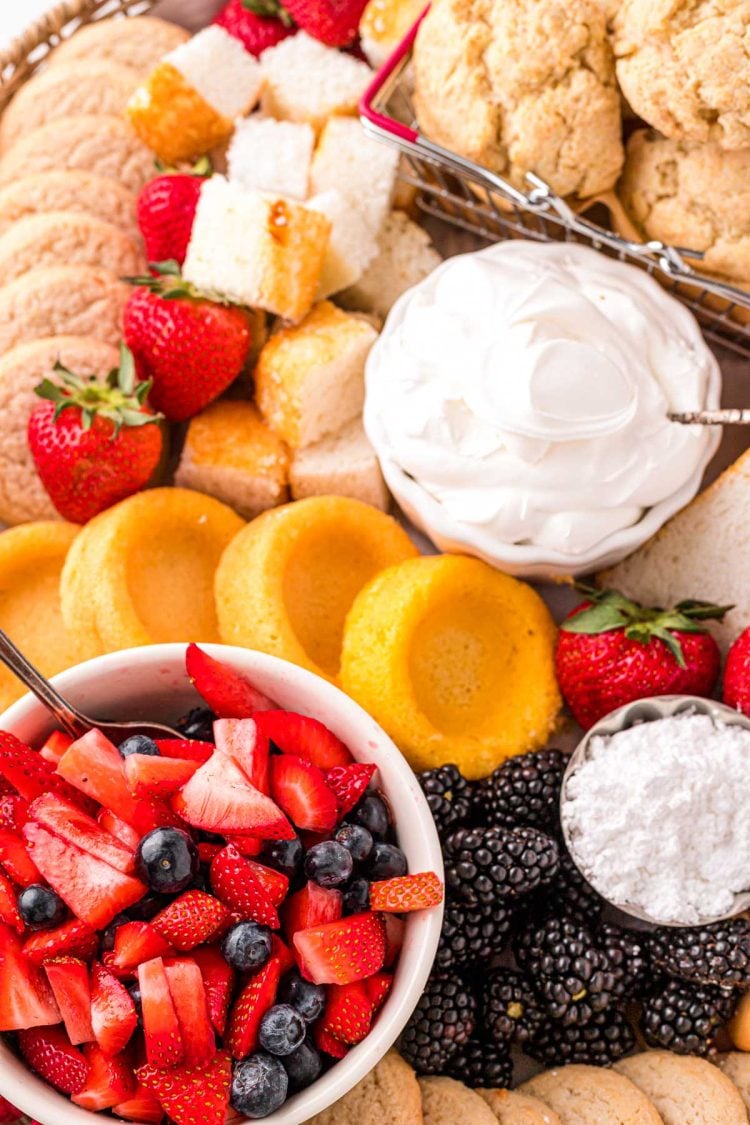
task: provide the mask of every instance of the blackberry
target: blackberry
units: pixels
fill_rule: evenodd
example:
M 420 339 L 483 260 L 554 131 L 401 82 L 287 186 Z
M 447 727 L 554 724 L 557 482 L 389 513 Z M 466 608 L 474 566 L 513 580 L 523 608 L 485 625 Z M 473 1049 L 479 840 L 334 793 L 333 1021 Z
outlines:
M 524 1047 L 525 1052 L 533 1058 L 548 1066 L 561 1066 L 574 1063 L 607 1066 L 630 1052 L 636 1044 L 633 1031 L 622 1012 L 616 1009 L 596 1013 L 584 1026 L 565 1026 L 554 1020 L 547 1020 Z
M 653 963 L 667 975 L 696 983 L 743 987 L 750 985 L 750 922 L 743 917 L 699 927 L 678 929 L 664 927 L 650 934 L 649 947 Z
M 401 1037 L 400 1052 L 419 1074 L 432 1075 L 444 1073 L 452 1055 L 469 1040 L 475 1030 L 477 1002 L 457 975 L 448 973 L 432 975 Z
M 548 1015 L 566 1026 L 584 1024 L 592 1020 L 595 1014 L 608 1008 L 622 993 L 622 985 L 603 950 L 597 945 L 590 932 L 572 917 L 549 918 L 538 926 L 531 926 L 522 933 L 514 944 L 514 952 L 519 965 L 530 977 Z
M 559 803 L 563 776 L 569 757 L 557 748 L 535 752 L 531 752 L 508 759 L 488 777 L 477 783 L 474 789 L 474 812 L 478 819 L 489 826 L 508 827 L 526 826 L 555 831 L 559 830 Z
M 418 775 L 418 781 L 425 795 L 439 835 L 442 840 L 454 829 L 465 823 L 470 819 L 472 808 L 472 788 L 470 784 L 455 765 L 446 765 L 425 771 Z
M 498 1049 L 496 1045 L 475 1039 L 471 1039 L 450 1058 L 446 1071 L 447 1075 L 474 1089 L 496 1089 L 509 1087 L 512 1081 L 513 1069 L 512 1060 L 507 1050 Z
M 502 949 L 510 932 L 514 917 L 513 912 L 507 901 L 500 901 L 489 907 L 472 907 L 450 901 L 446 903 L 441 935 L 436 955 L 435 963 L 436 969 L 443 970 L 484 962 Z
M 647 945 L 647 934 L 629 930 L 607 922 L 602 922 L 596 931 L 596 940 L 608 958 L 612 970 L 620 981 L 620 994 L 629 998 L 641 996 L 647 988 L 651 978 L 651 968 Z
M 512 1042 L 524 1043 L 534 1036 L 546 1019 L 530 981 L 521 974 L 501 967 L 488 975 L 484 993 L 483 1024 L 496 1045 L 509 1047 Z
M 507 829 L 495 827 L 486 829 L 460 829 L 448 836 L 444 846 L 446 886 L 453 897 L 470 905 L 484 904 L 491 905 L 498 898 L 524 895 L 549 882 L 557 874 L 559 860 L 558 846 L 555 840 L 534 828 Z
M 209 709 L 205 707 L 196 707 L 176 721 L 175 728 L 187 739 L 192 739 L 209 742 L 214 742 L 213 723 L 217 716 Z
M 568 851 L 561 844 L 558 871 L 555 877 L 538 895 L 534 905 L 539 917 L 564 914 L 575 916 L 581 923 L 590 927 L 595 926 L 601 915 L 604 905 L 604 901 L 587 881 L 572 859 Z
M 732 990 L 709 985 L 694 985 L 678 980 L 667 980 L 662 989 L 650 997 L 644 1004 L 641 1016 L 641 1025 L 645 1039 L 651 1046 L 664 1048 L 679 1054 L 706 1056 L 715 1052 L 715 1034 L 732 1016 L 738 997 Z

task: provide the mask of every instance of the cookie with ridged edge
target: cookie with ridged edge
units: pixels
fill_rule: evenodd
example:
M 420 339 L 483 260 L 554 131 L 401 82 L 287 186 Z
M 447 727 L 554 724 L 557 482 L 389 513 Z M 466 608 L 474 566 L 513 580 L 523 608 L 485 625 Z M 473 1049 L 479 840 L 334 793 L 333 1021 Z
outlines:
M 87 214 L 112 224 L 135 239 L 141 240 L 136 220 L 136 196 L 114 179 L 89 172 L 75 169 L 45 172 L 24 176 L 0 189 L 0 235 L 4 234 L 13 224 L 33 215 L 55 211 Z
M 134 68 L 142 75 L 147 74 L 164 55 L 189 39 L 189 33 L 175 24 L 155 17 L 142 15 L 134 18 L 100 20 L 82 27 L 72 36 L 55 49 L 50 58 L 50 66 L 81 60 L 109 61 Z
M 459 1122 L 471 1123 L 471 1125 L 496 1125 L 495 1115 L 478 1094 L 454 1079 L 443 1077 L 430 1077 L 418 1079 L 422 1100 L 422 1109 L 425 1125 L 455 1125 Z
M 540 1074 L 520 1086 L 519 1091 L 540 1099 L 558 1114 L 563 1125 L 658 1125 L 662 1125 L 662 1118 L 647 1094 L 625 1076 L 608 1069 L 579 1064 L 574 1064 Z M 685 1120 L 679 1125 L 689 1125 Z
M 737 1088 L 727 1075 L 706 1060 L 656 1050 L 641 1053 L 615 1063 L 614 1070 L 631 1081 L 648 1096 L 660 1114 L 664 1125 L 746 1125 L 748 1117 L 742 1098 Z
M 136 276 L 146 271 L 146 261 L 139 244 L 111 223 L 88 215 L 57 211 L 23 218 L 0 236 L 0 287 L 35 269 L 58 265 L 80 265 L 107 269 L 119 277 Z
M 110 271 L 98 268 L 62 265 L 34 269 L 0 288 L 0 356 L 19 344 L 49 336 L 62 335 L 90 336 L 103 342 L 118 346 L 121 339 L 122 312 L 131 289 Z
M 423 1125 L 420 1091 L 414 1072 L 395 1051 L 391 1050 L 368 1075 L 332 1106 L 308 1121 L 307 1125 L 400 1125 Z

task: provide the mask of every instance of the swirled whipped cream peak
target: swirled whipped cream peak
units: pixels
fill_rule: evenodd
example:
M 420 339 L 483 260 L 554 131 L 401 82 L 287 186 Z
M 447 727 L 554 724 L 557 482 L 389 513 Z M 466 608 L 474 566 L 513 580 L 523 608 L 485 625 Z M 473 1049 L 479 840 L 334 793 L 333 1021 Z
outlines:
M 669 412 L 718 406 L 720 374 L 692 315 L 642 271 L 578 245 L 506 242 L 480 252 L 450 259 L 397 302 L 367 364 L 366 429 L 391 482 L 394 468 L 409 477 L 455 523 L 479 532 L 485 544 L 532 544 L 576 560 L 642 519 L 645 512 L 699 477 L 717 439 L 707 428 L 670 422 Z

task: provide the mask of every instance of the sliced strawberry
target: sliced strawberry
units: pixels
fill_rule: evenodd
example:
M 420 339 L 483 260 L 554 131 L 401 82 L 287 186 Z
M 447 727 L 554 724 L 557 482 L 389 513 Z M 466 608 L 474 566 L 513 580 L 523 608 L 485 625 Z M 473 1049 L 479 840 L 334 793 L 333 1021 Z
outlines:
M 212 888 L 219 899 L 231 910 L 241 915 L 242 919 L 255 921 L 275 929 L 279 927 L 279 919 L 277 911 L 268 898 L 262 885 L 255 876 L 248 860 L 244 859 L 233 845 L 228 845 L 211 861 L 210 876 Z
M 28 818 L 29 802 L 16 794 L 5 794 L 0 797 L 0 829 L 5 829 L 18 834 Z
M 93 928 L 76 918 L 53 930 L 39 931 L 27 939 L 23 947 L 23 955 L 33 964 L 40 964 L 49 959 L 64 955 L 72 955 L 86 960 L 94 955 L 98 945 L 98 937 Z
M 201 863 L 210 863 L 223 849 L 223 845 L 214 843 L 200 842 L 197 847 L 199 858 Z
M 46 794 L 32 803 L 30 807 L 30 817 L 58 837 L 125 874 L 132 874 L 135 869 L 135 859 L 133 851 L 124 845 L 74 804 L 54 794 Z
M 89 1072 L 89 1066 L 81 1051 L 72 1045 L 62 1027 L 37 1027 L 18 1031 L 18 1045 L 23 1057 L 31 1069 L 56 1089 L 66 1094 L 73 1095 L 79 1093 L 85 1086 Z
M 141 964 L 154 958 L 168 956 L 174 953 L 174 948 L 149 923 L 133 921 L 124 923 L 116 928 L 114 939 L 114 945 L 107 962 L 109 968 L 118 973 L 123 975 L 133 971 Z
M 301 890 L 290 896 L 283 909 L 284 929 L 287 939 L 291 942 L 297 932 L 340 919 L 343 911 L 343 895 L 339 890 L 322 888 L 310 880 Z
M 326 784 L 324 776 L 320 769 L 308 761 L 296 756 L 284 754 L 273 758 L 271 762 L 271 793 L 274 800 L 298 828 L 324 833 L 330 832 L 335 826 L 338 818 L 338 808 L 336 798 Z
M 117 839 L 125 848 L 134 853 L 142 837 L 133 827 L 129 825 L 110 810 L 102 807 L 97 816 L 97 821 L 99 825 Z
M 297 958 L 302 975 L 317 984 L 346 984 L 361 980 L 381 970 L 384 964 L 385 952 L 384 926 L 381 916 L 372 912 L 365 912 L 296 933 L 293 940 Z
M 137 1086 L 129 1059 L 125 1054 L 112 1058 L 107 1057 L 95 1043 L 85 1045 L 83 1049 L 88 1068 L 88 1075 L 85 1087 L 71 1098 L 75 1104 L 93 1112 L 99 1112 L 131 1098 L 134 1094 Z
M 269 740 L 259 730 L 254 719 L 217 719 L 213 726 L 217 749 L 228 754 L 240 768 L 254 787 L 266 795 L 270 794 L 269 777 Z
M 25 926 L 17 904 L 17 897 L 12 882 L 0 871 L 0 922 L 12 928 L 20 935 L 24 934 Z
M 219 949 L 214 946 L 203 946 L 192 951 L 191 956 L 201 971 L 208 1004 L 211 1021 L 217 1033 L 222 1036 L 225 1030 L 229 1005 L 234 986 L 235 975 L 233 970 L 224 959 Z
M 179 790 L 193 775 L 199 767 L 199 762 L 190 760 L 138 754 L 131 754 L 124 761 L 126 778 L 131 791 L 135 796 L 154 796 L 159 797 L 170 796 Z
M 148 888 L 138 880 L 121 872 L 53 835 L 45 828 L 30 820 L 23 830 L 27 845 L 34 861 L 46 880 L 79 919 L 96 928 L 106 927 L 118 913 L 123 912 L 142 898 Z
M 216 752 L 208 762 L 200 768 L 173 799 L 173 807 L 192 826 L 216 833 L 260 836 L 264 839 L 291 839 L 295 831 L 276 804 L 268 797 L 252 786 L 240 769 L 228 755 Z
M 0 1097 L 0 1125 L 17 1125 L 17 1123 L 22 1116 L 22 1112 L 18 1109 L 10 1104 L 6 1099 Z M 32 1125 L 39 1125 L 39 1123 L 32 1123 Z
M 278 907 L 287 898 L 289 887 L 289 878 L 281 872 L 249 859 L 247 861 L 251 871 L 263 888 L 267 896 L 274 906 Z M 236 847 L 240 854 L 247 855 L 240 847 Z
M 281 974 L 279 961 L 271 958 L 262 969 L 247 981 L 234 1004 L 229 1021 L 229 1028 L 226 1041 L 234 1059 L 244 1059 L 258 1048 L 258 1037 L 261 1020 L 266 1011 L 274 1004 Z
M 156 958 L 139 966 L 138 971 L 138 980 L 141 996 L 143 1031 L 148 1062 L 153 1066 L 175 1067 L 183 1060 L 184 1049 L 178 1019 L 172 999 L 163 960 Z
M 189 644 L 186 651 L 186 669 L 190 680 L 213 712 L 220 718 L 250 718 L 257 712 L 273 708 L 273 703 L 259 691 L 242 675 L 223 663 L 213 658 L 195 644 Z
M 249 836 L 243 836 L 227 834 L 225 838 L 227 843 L 233 844 L 241 854 L 247 857 L 254 857 L 259 855 L 263 848 L 263 840 Z
M 386 944 L 384 967 L 389 968 L 394 965 L 400 953 L 403 944 L 405 932 L 405 921 L 392 914 L 383 914 L 383 920 Z
M 45 962 L 44 969 L 61 1015 L 70 1042 L 75 1045 L 92 1041 L 94 1037 L 91 1019 L 91 993 L 88 967 L 82 960 L 70 956 L 58 958 Z
M 406 913 L 431 908 L 440 904 L 443 899 L 443 884 L 435 872 L 423 872 L 393 878 L 386 880 L 372 883 L 370 887 L 370 904 L 373 910 L 391 913 Z
M 139 1082 L 154 1094 L 175 1125 L 224 1125 L 227 1116 L 232 1078 L 232 1060 L 226 1052 L 219 1052 L 207 1066 L 188 1067 L 172 1070 L 161 1069 L 148 1064 L 136 1071 Z
M 213 743 L 198 740 L 186 739 L 156 739 L 155 741 L 162 757 L 172 759 L 190 760 L 203 764 L 208 761 L 214 752 L 215 748 Z
M 62 777 L 58 776 L 53 767 L 35 751 L 8 732 L 0 732 L 0 774 L 25 800 L 32 801 L 44 793 L 51 791 L 74 801 L 78 799 L 79 804 L 89 812 L 90 807 Z
M 56 1024 L 61 1018 L 58 1008 L 46 977 L 40 969 L 24 957 L 18 936 L 7 926 L 0 924 L 0 1031 L 10 1031 Z
M 23 887 L 36 883 L 43 882 L 39 869 L 31 858 L 27 847 L 22 839 L 14 833 L 7 830 L 0 830 L 0 864 L 13 882 Z
M 316 719 L 296 713 L 279 710 L 264 710 L 256 719 L 259 729 L 282 753 L 297 756 L 311 762 L 320 769 L 326 771 L 338 766 L 346 766 L 352 764 L 352 757 L 344 743 Z
M 326 783 L 333 792 L 337 800 L 340 818 L 348 812 L 357 804 L 367 789 L 376 771 L 376 767 L 371 764 L 357 763 L 346 766 L 337 766 L 325 773 Z
M 373 1012 L 376 1013 L 384 1003 L 391 990 L 393 983 L 393 975 L 385 972 L 381 972 L 374 975 L 363 982 L 373 1008 Z
M 230 922 L 230 913 L 218 899 L 199 890 L 192 890 L 183 894 L 168 905 L 152 919 L 151 926 L 176 949 L 183 952 L 210 941 Z
M 120 1054 L 129 1041 L 137 1025 L 138 1017 L 132 997 L 120 981 L 107 970 L 101 963 L 95 961 L 92 966 L 91 975 L 91 1020 L 95 1038 L 103 1053 L 110 1058 Z
M 204 1065 L 216 1055 L 216 1043 L 209 1012 L 207 997 L 200 968 L 195 961 L 184 959 L 171 961 L 165 965 L 165 971 L 183 1042 L 185 1066 Z
M 62 756 L 72 743 L 74 741 L 72 737 L 59 730 L 54 730 L 48 737 L 44 744 L 39 751 L 42 758 L 54 767 L 56 766 Z
M 276 933 L 271 935 L 271 957 L 275 958 L 279 961 L 280 967 L 280 971 L 282 976 L 296 967 L 296 961 L 291 951 Z
M 113 1106 L 113 1113 L 118 1117 L 143 1125 L 160 1125 L 165 1115 L 161 1104 L 155 1096 L 142 1085 L 138 1085 L 132 1097 L 128 1100 Z
M 113 812 L 130 824 L 135 825 L 140 813 L 138 801 L 130 792 L 125 776 L 123 760 L 116 747 L 99 731 L 94 729 L 72 744 L 58 763 L 57 772 L 77 789 Z
M 324 1029 L 340 1041 L 349 1045 L 354 1045 L 362 1041 L 370 1031 L 373 1012 L 373 1006 L 364 984 L 359 981 L 345 985 L 332 985 L 327 989 L 326 1003 L 321 1023 Z
M 332 1035 L 322 1024 L 321 1020 L 313 1027 L 313 1039 L 318 1049 L 337 1059 L 343 1059 L 348 1052 L 350 1048 Z

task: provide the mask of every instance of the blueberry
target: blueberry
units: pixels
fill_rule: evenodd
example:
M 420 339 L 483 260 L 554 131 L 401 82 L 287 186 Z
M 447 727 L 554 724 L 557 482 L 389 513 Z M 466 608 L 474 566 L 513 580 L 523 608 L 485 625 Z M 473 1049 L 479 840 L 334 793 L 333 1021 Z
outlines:
M 291 1005 L 307 1023 L 313 1022 L 321 1016 L 325 1005 L 326 993 L 323 987 L 304 980 L 296 971 L 292 971 L 284 978 L 279 989 L 278 998 L 281 1003 Z
M 149 921 L 158 913 L 165 908 L 166 901 L 164 896 L 152 893 L 145 896 L 132 906 L 126 910 L 127 920 L 138 921 Z
M 364 912 L 369 910 L 370 900 L 369 901 L 370 889 L 370 883 L 364 878 L 353 879 L 344 891 L 343 902 L 344 914 L 349 915 Z
M 383 800 L 375 794 L 367 793 L 362 799 L 350 815 L 349 819 L 366 828 L 375 839 L 383 839 L 387 836 L 390 826 L 390 818 L 388 810 Z
M 335 834 L 335 840 L 347 849 L 356 863 L 365 861 L 369 856 L 372 850 L 374 842 L 372 834 L 363 826 L 356 824 L 343 824 Z
M 34 930 L 54 928 L 62 923 L 66 915 L 66 908 L 64 903 L 58 895 L 51 889 L 41 884 L 31 884 L 21 891 L 18 897 L 18 906 L 22 919 L 27 926 Z
M 152 890 L 164 894 L 178 893 L 186 888 L 198 874 L 200 865 L 197 849 L 190 835 L 182 829 L 171 827 L 155 828 L 140 840 L 136 853 L 136 872 Z
M 259 1040 L 262 1047 L 270 1053 L 277 1056 L 288 1056 L 301 1045 L 306 1036 L 306 1025 L 300 1014 L 289 1004 L 276 1004 L 266 1011 L 261 1020 L 259 1031 Z
M 119 746 L 120 755 L 125 758 L 133 754 L 138 754 L 150 756 L 160 756 L 160 752 L 155 742 L 147 736 L 143 735 L 133 735 L 124 740 Z
M 342 844 L 329 840 L 315 845 L 309 850 L 305 858 L 304 869 L 305 875 L 320 886 L 326 888 L 333 888 L 343 885 L 351 876 L 355 865 L 351 854 Z
M 288 1076 L 281 1061 L 263 1052 L 258 1052 L 245 1060 L 234 1064 L 230 1099 L 232 1107 L 239 1113 L 251 1119 L 259 1119 L 269 1115 L 282 1106 L 287 1097 L 288 1087 Z
M 284 874 L 291 880 L 301 867 L 304 852 L 302 844 L 298 837 L 289 840 L 265 841 L 258 857 L 259 862 Z
M 271 931 L 269 927 L 250 921 L 236 923 L 227 932 L 221 944 L 222 957 L 234 968 L 241 972 L 256 972 L 265 965 L 271 955 Z
M 322 1069 L 322 1061 L 318 1051 L 306 1039 L 296 1050 L 282 1059 L 283 1064 L 289 1079 L 290 1090 L 297 1091 L 307 1087 L 318 1078 Z
M 375 844 L 367 866 L 368 875 L 372 881 L 383 880 L 405 875 L 408 870 L 407 860 L 402 850 L 393 845 L 379 842 Z
M 185 738 L 209 742 L 214 742 L 213 726 L 216 716 L 210 709 L 203 707 L 196 707 L 175 722 L 175 727 Z

